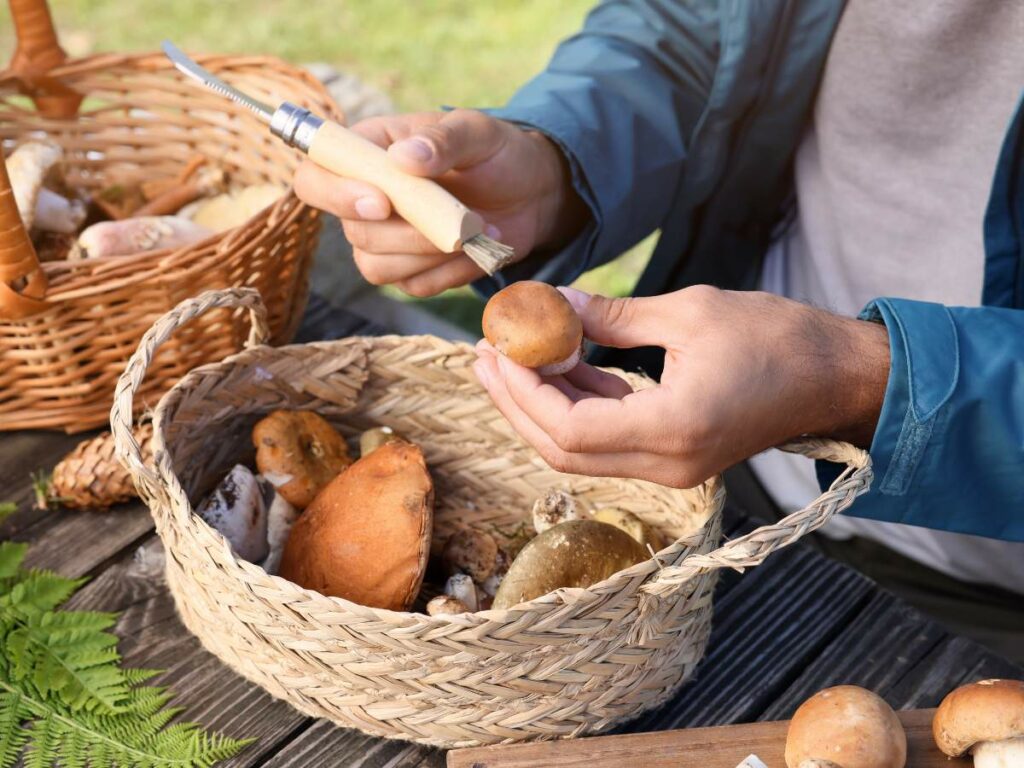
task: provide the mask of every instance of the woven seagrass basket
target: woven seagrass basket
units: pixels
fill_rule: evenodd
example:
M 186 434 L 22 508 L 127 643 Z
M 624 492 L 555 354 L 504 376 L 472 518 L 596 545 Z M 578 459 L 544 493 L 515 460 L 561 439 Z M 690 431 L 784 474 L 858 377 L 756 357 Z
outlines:
M 0 430 L 54 427 L 76 432 L 106 423 L 115 383 L 146 328 L 178 302 L 205 289 L 245 285 L 256 287 L 267 303 L 271 344 L 286 343 L 294 335 L 306 304 L 309 270 L 319 231 L 318 212 L 299 202 L 291 191 L 244 224 L 183 248 L 77 261 L 40 262 L 19 219 L 7 175 L 0 162 Z M 0 73 L 0 145 L 6 154 L 19 140 L 42 139 L 64 147 L 70 185 L 87 190 L 103 189 L 113 176 L 119 183 L 173 177 L 198 153 L 214 161 L 239 185 L 274 183 L 288 189 L 299 155 L 274 138 L 252 113 L 183 79 L 162 54 L 93 56 L 68 61 L 56 39 L 45 0 L 9 0 L 19 44 L 9 69 Z M 154 404 L 175 380 L 196 366 L 241 350 L 247 327 L 243 313 L 222 311 L 204 317 L 163 349 L 137 405 Z M 259 57 L 200 56 L 201 64 L 271 104 L 288 99 L 336 119 L 341 118 L 324 88 L 310 75 L 274 59 Z
M 364 337 L 275 348 L 259 345 L 266 336 L 264 310 L 255 290 L 235 289 L 203 294 L 168 313 L 146 334 L 117 387 L 111 421 L 120 456 L 150 508 L 167 552 L 166 578 L 183 620 L 205 647 L 246 678 L 305 713 L 373 734 L 447 747 L 566 737 L 603 731 L 667 700 L 690 675 L 704 654 L 712 615 L 712 594 L 717 568 L 754 566 L 849 506 L 871 481 L 870 461 L 863 450 L 827 441 L 805 441 L 789 449 L 849 464 L 838 481 L 808 508 L 720 547 L 720 514 L 725 492 L 718 477 L 687 491 L 637 481 L 570 476 L 554 472 L 508 427 L 470 369 L 476 357 L 471 346 L 430 337 Z M 235 462 L 251 459 L 251 427 L 260 417 L 277 408 L 311 409 L 326 417 L 350 437 L 371 426 L 388 425 L 422 446 L 436 487 L 435 544 L 458 524 L 509 532 L 521 526 L 537 496 L 549 488 L 565 489 L 591 503 L 628 509 L 675 540 L 652 558 L 587 589 L 563 589 L 507 610 L 438 617 L 370 608 L 307 590 L 234 556 L 226 540 L 192 512 L 198 502 Z M 254 331 L 248 350 L 190 372 L 163 397 L 154 414 L 154 465 L 145 467 L 131 429 L 133 398 L 159 345 L 203 312 L 225 307 L 250 309 Z M 633 387 L 650 386 L 650 380 L 626 375 Z

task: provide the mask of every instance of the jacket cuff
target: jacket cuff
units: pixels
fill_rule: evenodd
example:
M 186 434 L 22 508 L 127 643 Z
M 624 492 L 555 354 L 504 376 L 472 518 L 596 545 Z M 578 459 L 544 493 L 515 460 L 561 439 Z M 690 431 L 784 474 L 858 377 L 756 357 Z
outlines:
M 859 499 L 848 514 L 872 519 L 913 524 L 927 524 L 928 520 L 915 519 L 922 505 L 907 503 L 906 497 L 912 493 L 920 465 L 931 442 L 940 438 L 944 428 L 944 407 L 956 389 L 960 365 L 960 354 L 955 324 L 948 308 L 939 304 L 881 297 L 869 303 L 860 315 L 860 319 L 884 323 L 888 331 L 890 347 L 890 371 L 881 413 L 870 449 L 875 478 L 870 491 Z M 819 460 L 817 464 L 819 480 L 824 488 L 836 477 L 842 468 Z

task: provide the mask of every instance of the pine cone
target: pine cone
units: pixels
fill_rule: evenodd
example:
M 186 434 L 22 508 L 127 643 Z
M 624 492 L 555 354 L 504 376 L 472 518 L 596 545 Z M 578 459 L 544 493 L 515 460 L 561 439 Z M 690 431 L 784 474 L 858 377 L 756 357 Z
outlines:
M 105 509 L 111 506 L 137 497 L 136 490 L 128 472 L 116 458 L 113 435 L 108 431 L 81 443 L 57 464 L 50 479 L 49 496 L 64 507 L 75 509 Z M 151 457 L 152 423 L 147 423 L 134 429 L 135 437 L 142 447 L 143 460 L 149 464 Z

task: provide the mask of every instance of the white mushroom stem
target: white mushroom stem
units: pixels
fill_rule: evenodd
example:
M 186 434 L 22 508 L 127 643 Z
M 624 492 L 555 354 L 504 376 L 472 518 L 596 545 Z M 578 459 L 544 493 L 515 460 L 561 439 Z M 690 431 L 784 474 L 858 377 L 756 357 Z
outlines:
M 1019 768 L 1024 765 L 1024 737 L 998 741 L 981 742 L 975 745 L 972 750 L 975 768 Z
M 69 258 L 76 259 L 128 255 L 146 251 L 184 246 L 211 235 L 212 231 L 184 218 L 172 216 L 152 216 L 97 223 L 84 230 L 78 238 L 76 248 Z
M 449 595 L 438 595 L 428 602 L 426 608 L 427 613 L 431 616 L 456 614 L 470 612 L 468 607 L 460 600 Z
M 64 234 L 75 234 L 85 220 L 88 210 L 81 200 L 70 200 L 46 188 L 39 189 L 35 208 L 33 226 L 42 231 Z
M 475 584 L 470 576 L 463 574 L 457 574 L 450 577 L 447 582 L 444 591 L 446 595 L 456 598 L 463 603 L 469 612 L 476 612 L 479 608 L 479 602 Z
M 844 767 L 831 761 L 823 759 L 810 759 L 802 761 L 797 768 L 842 768 Z
M 583 519 L 585 514 L 574 497 L 562 491 L 555 490 L 548 492 L 534 503 L 532 511 L 532 519 L 535 530 L 539 534 L 560 523 L 573 520 Z
M 5 162 L 19 214 L 26 229 L 31 229 L 35 222 L 37 199 L 50 172 L 63 158 L 63 150 L 57 145 L 38 142 L 26 142 L 15 149 Z

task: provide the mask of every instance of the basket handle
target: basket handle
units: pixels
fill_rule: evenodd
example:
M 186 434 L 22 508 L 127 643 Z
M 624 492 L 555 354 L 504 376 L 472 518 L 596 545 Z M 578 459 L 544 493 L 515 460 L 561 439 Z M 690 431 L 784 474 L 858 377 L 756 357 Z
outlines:
M 650 581 L 641 588 L 645 593 L 661 596 L 671 593 L 696 573 L 725 567 L 740 570 L 761 564 L 772 553 L 790 544 L 827 523 L 832 517 L 848 508 L 857 496 L 867 491 L 873 476 L 870 458 L 866 452 L 849 444 L 825 439 L 806 438 L 778 447 L 782 450 L 813 458 L 848 464 L 846 468 L 827 490 L 806 507 L 785 517 L 776 523 L 762 526 L 748 534 L 730 541 L 710 553 L 689 555 L 681 564 L 664 568 Z
M 41 267 L 29 236 L 21 220 L 5 163 L 0 162 L 0 320 L 18 320 L 45 310 L 49 305 L 43 300 L 48 286 L 47 278 Z
M 59 43 L 51 14 L 46 0 L 9 0 L 10 10 L 15 29 L 17 44 L 8 69 L 25 85 L 37 108 L 44 116 L 54 118 L 69 118 L 75 115 L 83 97 L 69 88 L 47 76 L 48 72 L 64 63 L 69 58 Z
M 657 602 L 683 588 L 696 574 L 723 568 L 732 568 L 739 571 L 761 564 L 771 554 L 819 528 L 851 505 L 856 497 L 867 491 L 874 476 L 868 452 L 846 443 L 816 438 L 803 438 L 778 448 L 787 452 L 798 453 L 813 459 L 820 459 L 847 464 L 846 468 L 827 490 L 805 508 L 787 516 L 776 523 L 762 526 L 748 534 L 730 541 L 708 554 L 691 554 L 678 565 L 663 568 L 649 581 L 641 587 L 639 614 L 632 631 L 632 637 L 641 643 L 659 632 L 654 623 Z
M 141 447 L 136 439 L 133 429 L 134 397 L 158 348 L 180 328 L 211 309 L 224 308 L 248 308 L 252 324 L 245 347 L 249 348 L 264 344 L 270 335 L 266 308 L 257 289 L 245 287 L 235 287 L 221 290 L 210 290 L 183 301 L 161 317 L 146 331 L 116 385 L 110 417 L 111 430 L 114 437 L 116 455 L 131 476 L 142 498 L 154 509 L 154 501 L 163 495 L 160 476 L 145 464 Z M 174 476 L 169 466 L 164 464 L 168 459 L 162 443 L 162 437 L 154 431 L 152 447 L 154 463 L 161 468 L 164 477 Z

